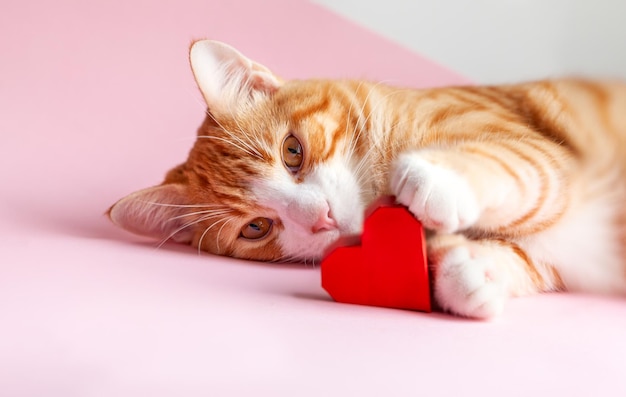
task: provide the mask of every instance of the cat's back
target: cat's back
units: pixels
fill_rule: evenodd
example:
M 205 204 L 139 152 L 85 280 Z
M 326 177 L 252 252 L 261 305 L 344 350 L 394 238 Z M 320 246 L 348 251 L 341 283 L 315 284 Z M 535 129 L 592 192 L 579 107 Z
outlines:
M 556 143 L 577 159 L 582 167 L 601 168 L 618 165 L 626 172 L 626 83 L 618 81 L 603 81 L 571 78 L 567 79 L 547 80 L 509 85 L 477 87 L 464 87 L 460 89 L 472 92 L 477 99 L 489 104 L 492 114 L 506 121 L 506 125 L 524 129 Z
M 524 84 L 519 87 L 526 92 L 525 99 L 534 102 L 536 112 L 533 116 L 540 121 L 543 128 L 557 130 L 564 138 L 564 144 L 568 144 L 582 155 L 597 156 L 604 152 L 608 156 L 612 151 L 616 154 L 626 154 L 626 83 L 619 81 L 599 81 L 580 79 L 562 79 Z

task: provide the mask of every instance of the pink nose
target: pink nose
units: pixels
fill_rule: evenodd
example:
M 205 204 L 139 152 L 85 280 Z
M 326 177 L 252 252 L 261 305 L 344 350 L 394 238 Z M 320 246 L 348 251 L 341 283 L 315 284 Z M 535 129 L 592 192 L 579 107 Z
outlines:
M 338 225 L 334 218 L 328 202 L 324 200 L 320 200 L 315 197 L 308 199 L 304 197 L 299 200 L 295 200 L 289 203 L 287 207 L 287 217 L 292 221 L 302 227 L 303 229 L 312 233 L 318 233 L 324 231 L 337 229 Z
M 317 220 L 311 229 L 312 233 L 317 233 L 323 231 L 333 230 L 337 228 L 337 224 L 329 209 L 328 211 L 323 213 Z

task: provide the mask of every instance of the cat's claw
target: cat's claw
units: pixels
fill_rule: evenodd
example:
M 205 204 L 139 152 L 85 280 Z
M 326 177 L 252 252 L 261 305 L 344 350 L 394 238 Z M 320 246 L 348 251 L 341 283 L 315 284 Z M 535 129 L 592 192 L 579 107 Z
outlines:
M 499 315 L 502 311 L 508 297 L 506 280 L 499 272 L 490 256 L 473 258 L 468 247 L 457 247 L 445 254 L 437 265 L 434 285 L 434 292 L 435 298 L 441 308 L 449 312 L 466 317 L 481 319 L 488 319 Z
M 391 188 L 398 202 L 407 206 L 412 213 L 429 229 L 449 233 L 471 227 L 478 219 L 480 212 L 475 195 L 465 178 L 454 171 L 432 163 L 415 153 L 402 154 L 395 162 L 391 172 Z

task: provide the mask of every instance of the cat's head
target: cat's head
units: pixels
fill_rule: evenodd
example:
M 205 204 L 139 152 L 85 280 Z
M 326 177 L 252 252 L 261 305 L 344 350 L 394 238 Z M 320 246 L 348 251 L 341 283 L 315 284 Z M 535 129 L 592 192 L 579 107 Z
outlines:
M 302 260 L 319 259 L 324 250 L 341 235 L 358 232 L 361 228 L 364 197 L 356 170 L 359 156 L 355 155 L 354 126 L 350 120 L 345 88 L 331 81 L 283 81 L 263 66 L 247 58 L 231 47 L 218 42 L 203 40 L 193 44 L 190 51 L 190 61 L 195 78 L 208 107 L 206 118 L 186 162 L 171 170 L 161 185 L 138 191 L 122 199 L 111 207 L 109 214 L 114 223 L 134 233 L 191 244 L 216 254 L 259 260 Z

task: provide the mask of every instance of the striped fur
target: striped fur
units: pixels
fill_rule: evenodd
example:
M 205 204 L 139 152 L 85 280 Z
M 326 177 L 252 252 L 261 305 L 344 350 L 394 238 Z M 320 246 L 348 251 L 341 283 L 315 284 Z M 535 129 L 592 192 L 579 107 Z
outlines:
M 207 116 L 186 162 L 170 171 L 162 185 L 135 193 L 113 205 L 109 213 L 113 221 L 126 229 L 162 239 L 174 238 L 212 253 L 265 261 L 318 261 L 325 248 L 343 234 L 359 232 L 363 210 L 376 196 L 394 194 L 434 233 L 427 244 L 434 277 L 435 296 L 442 309 L 464 316 L 486 318 L 499 314 L 508 297 L 540 292 L 568 290 L 626 294 L 626 209 L 626 85 L 616 82 L 595 82 L 571 79 L 492 87 L 454 87 L 417 90 L 361 81 L 306 80 L 285 82 L 230 47 L 217 42 L 201 41 L 192 46 L 190 63 L 208 106 Z M 294 135 L 302 145 L 304 155 L 301 167 L 296 173 L 286 168 L 281 156 L 285 136 Z M 265 238 L 252 240 L 241 238 L 242 229 L 258 216 L 273 220 L 273 226 Z

